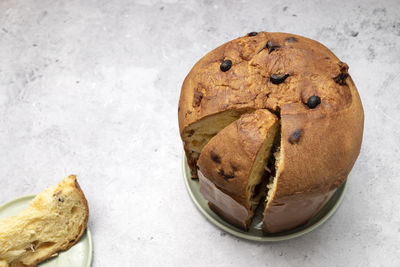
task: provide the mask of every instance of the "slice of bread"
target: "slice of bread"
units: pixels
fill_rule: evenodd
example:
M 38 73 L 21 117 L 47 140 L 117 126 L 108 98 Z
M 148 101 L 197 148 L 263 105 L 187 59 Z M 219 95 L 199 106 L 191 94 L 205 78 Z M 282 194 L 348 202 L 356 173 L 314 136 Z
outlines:
M 241 114 L 249 113 L 253 111 L 252 109 L 242 109 L 240 110 L 229 111 L 224 111 L 207 117 L 193 124 L 186 128 L 185 132 L 182 133 L 182 137 L 184 141 L 184 145 L 189 166 L 191 170 L 191 174 L 192 178 L 198 178 L 196 165 L 200 154 L 203 148 L 210 140 L 214 136 L 224 128 L 229 125 L 233 122 L 240 118 Z
M 227 221 L 241 229 L 248 230 L 255 210 L 262 197 L 264 196 L 267 186 L 267 177 L 264 169 L 270 156 L 276 134 L 279 130 L 279 122 L 277 117 L 267 110 L 260 109 L 252 113 L 243 115 L 237 120 L 223 129 L 209 141 L 202 151 L 198 160 L 199 172 L 198 170 L 200 191 L 209 202 L 209 207 Z
M 34 266 L 50 257 L 60 251 L 66 250 L 72 246 L 80 239 L 86 228 L 89 214 L 88 203 L 78 183 L 75 175 L 70 175 L 62 180 L 59 184 L 51 187 L 47 189 L 35 197 L 30 203 L 28 208 L 13 216 L 0 219 L 0 266 Z

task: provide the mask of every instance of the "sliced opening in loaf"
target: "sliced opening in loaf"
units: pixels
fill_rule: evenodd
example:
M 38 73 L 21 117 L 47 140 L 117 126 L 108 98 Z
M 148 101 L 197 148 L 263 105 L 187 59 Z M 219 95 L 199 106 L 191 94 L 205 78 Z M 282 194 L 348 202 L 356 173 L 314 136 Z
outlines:
M 268 131 L 267 137 L 264 142 L 256 157 L 256 159 L 252 167 L 251 173 L 249 177 L 247 190 L 248 190 L 249 201 L 250 201 L 252 210 L 256 210 L 255 209 L 262 198 L 266 193 L 265 189 L 267 185 L 269 177 L 268 173 L 265 171 L 265 167 L 271 157 L 273 146 L 275 144 L 276 136 L 279 135 L 279 130 L 280 126 L 278 122 L 272 127 Z
M 270 159 L 266 169 L 267 177 L 270 177 L 269 178 L 266 190 L 268 191 L 267 194 L 265 202 L 267 205 L 267 203 L 272 197 L 275 190 L 274 190 L 276 186 L 276 176 L 280 161 L 281 149 L 280 143 L 278 143 L 278 145 L 274 147 L 274 152 L 272 153 L 273 155 Z
M 272 197 L 275 191 L 276 183 L 276 176 L 280 161 L 281 141 L 281 127 L 280 120 L 275 129 L 271 129 L 266 140 L 257 156 L 249 181 L 251 196 L 250 203 L 251 201 L 251 210 L 255 213 L 256 208 L 264 203 L 263 211 Z

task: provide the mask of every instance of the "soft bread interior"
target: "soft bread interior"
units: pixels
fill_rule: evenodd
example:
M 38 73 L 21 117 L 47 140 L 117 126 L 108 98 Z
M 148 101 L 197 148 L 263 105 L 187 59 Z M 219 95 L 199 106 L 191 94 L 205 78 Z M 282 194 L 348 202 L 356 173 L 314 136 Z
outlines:
M 229 110 L 218 113 L 218 114 L 206 117 L 199 121 L 193 124 L 186 128 L 184 134 L 183 132 L 183 137 L 185 148 L 189 153 L 189 157 L 196 163 L 203 148 L 210 140 L 214 136 L 224 128 L 230 124 L 238 119 L 243 114 L 252 111 L 248 109 L 242 109 L 240 110 Z
M 271 157 L 271 165 L 268 167 L 267 165 L 267 171 L 269 178 L 268 185 L 267 183 L 267 188 L 268 192 L 266 198 L 266 206 L 268 202 L 271 199 L 274 194 L 276 188 L 277 180 L 277 172 L 278 174 L 281 152 L 281 147 L 280 145 L 276 147 L 274 152 L 273 153 L 273 157 Z
M 14 216 L 6 218 L 0 220 L 0 260 L 6 261 L 12 266 L 17 266 L 21 264 L 32 266 L 57 252 L 68 248 L 78 240 L 86 227 L 88 216 L 88 210 L 86 200 L 76 181 L 75 176 L 69 176 L 61 181 L 58 185 L 50 187 L 35 197 L 31 202 L 28 208 Z
M 267 136 L 262 146 L 257 155 L 254 163 L 252 167 L 251 172 L 249 177 L 247 190 L 248 190 L 249 201 L 251 204 L 251 209 L 254 210 L 257 206 L 263 196 L 265 196 L 265 190 L 269 177 L 265 171 L 265 166 L 267 166 L 268 161 L 271 156 L 271 152 L 273 147 L 276 136 L 279 131 L 279 124 L 277 121 L 268 131 Z

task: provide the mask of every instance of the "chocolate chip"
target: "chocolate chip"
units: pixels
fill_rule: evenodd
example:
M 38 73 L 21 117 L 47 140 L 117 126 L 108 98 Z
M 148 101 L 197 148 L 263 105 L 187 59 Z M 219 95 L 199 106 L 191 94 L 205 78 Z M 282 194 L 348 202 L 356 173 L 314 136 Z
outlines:
M 272 76 L 271 74 L 270 81 L 274 84 L 279 84 L 285 81 L 286 78 L 289 77 L 289 74 L 273 74 Z
M 266 45 L 266 49 L 267 48 L 269 53 L 270 53 L 276 49 L 281 47 L 280 46 L 280 45 L 271 40 L 269 40 Z
M 60 198 L 58 198 L 59 203 L 60 202 L 64 202 L 64 199 Z
M 215 162 L 217 163 L 221 163 L 221 159 L 219 155 L 213 150 L 211 150 L 210 155 L 211 159 Z
M 347 72 L 349 68 L 348 65 L 344 62 L 340 61 L 339 60 L 338 65 L 340 68 L 340 72 Z
M 346 85 L 346 80 L 349 75 L 349 74 L 345 72 L 341 72 L 341 73 L 337 75 L 337 76 L 333 78 L 335 82 L 339 84 L 340 85 Z
M 218 172 L 218 174 L 224 178 L 226 180 L 227 180 L 231 179 L 235 177 L 234 174 L 226 174 L 223 169 L 220 169 Z
M 188 137 L 194 136 L 193 135 L 195 131 L 193 129 L 188 132 Z
M 253 37 L 251 36 L 255 36 L 259 33 L 255 32 L 252 32 L 248 33 L 248 36 Z
M 203 93 L 201 91 L 195 90 L 194 95 L 192 106 L 195 107 L 201 106 L 200 105 L 201 101 L 203 97 Z
M 321 100 L 319 96 L 314 95 L 310 97 L 307 102 L 307 106 L 311 109 L 313 109 L 318 106 L 321 102 Z
M 290 43 L 298 42 L 298 39 L 294 37 L 289 37 L 284 40 Z
M 298 142 L 299 142 L 300 138 L 302 134 L 302 130 L 298 130 L 300 129 L 296 130 L 289 136 L 288 140 L 290 144 L 294 144 Z
M 221 63 L 220 67 L 221 71 L 225 72 L 229 70 L 230 69 L 232 65 L 232 61 L 230 60 L 225 60 Z

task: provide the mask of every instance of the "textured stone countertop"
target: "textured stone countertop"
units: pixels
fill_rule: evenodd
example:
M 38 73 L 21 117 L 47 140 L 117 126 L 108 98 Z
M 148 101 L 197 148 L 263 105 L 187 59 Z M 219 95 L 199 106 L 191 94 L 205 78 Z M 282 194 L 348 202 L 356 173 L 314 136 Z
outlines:
M 0 204 L 22 195 L 37 193 L 71 173 L 76 174 L 89 202 L 91 211 L 89 223 L 94 243 L 93 266 L 400 266 L 400 4 L 399 0 L 359 1 L 165 1 L 2 0 L 0 8 Z M 225 42 L 249 32 L 262 30 L 297 33 L 320 41 L 351 67 L 349 71 L 359 90 L 365 110 L 365 130 L 361 153 L 350 175 L 348 190 L 341 206 L 332 218 L 315 231 L 294 240 L 271 244 L 248 242 L 226 234 L 209 223 L 199 212 L 190 199 L 183 182 L 181 166 L 182 146 L 178 132 L 177 107 L 181 84 L 194 63 L 208 51 Z

